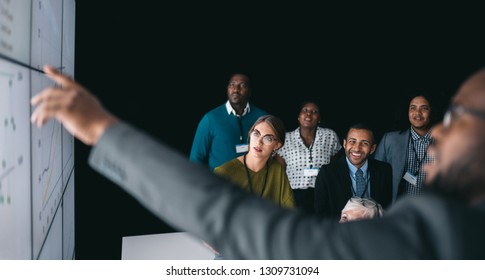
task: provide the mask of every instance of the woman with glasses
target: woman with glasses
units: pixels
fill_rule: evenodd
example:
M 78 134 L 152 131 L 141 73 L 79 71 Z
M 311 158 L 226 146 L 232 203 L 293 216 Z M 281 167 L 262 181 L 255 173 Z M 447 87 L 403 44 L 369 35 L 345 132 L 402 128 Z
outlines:
M 293 195 L 285 169 L 278 161 L 273 158 L 277 150 L 281 148 L 285 142 L 285 130 L 283 122 L 278 118 L 272 115 L 264 115 L 257 119 L 249 131 L 248 136 L 248 152 L 241 156 L 235 158 L 215 168 L 213 172 L 240 186 L 247 192 L 252 193 L 261 198 L 270 200 L 281 207 L 290 208 L 295 208 L 295 203 Z M 210 245 L 205 242 L 206 246 L 213 250 L 215 254 L 215 259 L 223 259 L 223 255 Z
M 284 167 L 277 161 L 273 159 L 273 155 L 282 147 L 285 141 L 285 130 L 283 122 L 277 117 L 270 115 L 266 115 L 257 119 L 249 131 L 248 136 L 249 149 L 247 153 L 243 155 L 233 159 L 214 169 L 214 173 L 224 177 L 228 179 L 232 182 L 240 186 L 245 190 L 262 198 L 270 200 L 282 207 L 291 208 L 295 207 L 295 203 L 293 193 Z
M 371 198 L 351 197 L 346 204 L 341 213 L 341 217 L 340 218 L 339 223 L 343 223 L 353 221 L 365 219 L 370 219 L 382 217 L 383 213 L 383 209 L 381 205 L 372 199 Z

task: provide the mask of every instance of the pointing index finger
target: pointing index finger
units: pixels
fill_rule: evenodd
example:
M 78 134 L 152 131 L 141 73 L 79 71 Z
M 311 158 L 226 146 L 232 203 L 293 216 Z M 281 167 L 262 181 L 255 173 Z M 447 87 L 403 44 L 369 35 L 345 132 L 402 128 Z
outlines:
M 50 65 L 45 65 L 43 68 L 44 73 L 50 78 L 55 81 L 58 85 L 62 86 L 66 86 L 68 84 L 72 82 L 72 79 L 58 71 L 57 69 Z

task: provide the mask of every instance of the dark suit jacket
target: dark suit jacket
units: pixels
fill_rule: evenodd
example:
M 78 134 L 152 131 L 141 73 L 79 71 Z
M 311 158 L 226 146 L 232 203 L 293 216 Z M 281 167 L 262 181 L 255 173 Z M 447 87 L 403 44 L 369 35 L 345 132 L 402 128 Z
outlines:
M 340 217 L 342 211 L 349 198 L 353 196 L 352 187 L 352 181 L 345 155 L 329 165 L 323 165 L 320 170 L 316 180 L 315 186 L 314 199 L 315 213 L 320 216 L 333 217 L 335 218 Z M 385 209 L 392 203 L 392 167 L 387 163 L 370 158 L 368 160 L 368 171 L 370 175 L 370 185 L 371 197 L 380 204 Z
M 159 218 L 179 230 L 188 232 L 212 245 L 224 255 L 224 259 L 429 259 L 485 259 L 485 202 L 475 206 L 470 206 L 455 199 L 435 194 L 424 195 L 417 197 L 404 197 L 396 202 L 383 218 L 365 220 L 340 224 L 303 213 L 294 209 L 283 209 L 273 203 L 250 194 L 213 173 L 206 167 L 189 161 L 188 157 L 127 124 L 119 123 L 108 128 L 92 150 L 89 161 L 92 167 L 116 183 Z

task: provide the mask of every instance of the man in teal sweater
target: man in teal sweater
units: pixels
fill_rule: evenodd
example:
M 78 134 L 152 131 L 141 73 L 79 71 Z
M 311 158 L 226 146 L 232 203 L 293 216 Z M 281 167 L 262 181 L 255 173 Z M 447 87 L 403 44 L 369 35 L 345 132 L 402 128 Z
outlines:
M 246 75 L 237 73 L 231 76 L 227 89 L 227 93 L 228 99 L 226 103 L 215 108 L 205 114 L 198 125 L 193 142 L 190 154 L 190 161 L 198 163 L 207 164 L 211 171 L 218 166 L 248 151 L 247 139 L 249 130 L 257 119 L 261 116 L 268 114 L 263 110 L 249 103 L 249 99 L 251 95 L 251 91 L 249 79 Z

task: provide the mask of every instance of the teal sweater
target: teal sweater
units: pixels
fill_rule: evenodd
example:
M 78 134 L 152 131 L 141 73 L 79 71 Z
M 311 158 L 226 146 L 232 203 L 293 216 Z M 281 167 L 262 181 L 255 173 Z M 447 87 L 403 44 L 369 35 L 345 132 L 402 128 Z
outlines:
M 248 134 L 249 130 L 257 119 L 261 116 L 268 114 L 254 105 L 250 105 L 250 111 L 242 118 L 243 136 L 242 143 L 240 139 L 241 134 L 238 122 L 238 118 L 232 114 L 228 114 L 224 104 L 206 113 L 201 120 L 198 125 L 190 153 L 190 160 L 199 163 L 208 164 L 211 171 L 216 167 L 244 153 L 236 153 L 236 145 L 243 143 L 247 143 Z

